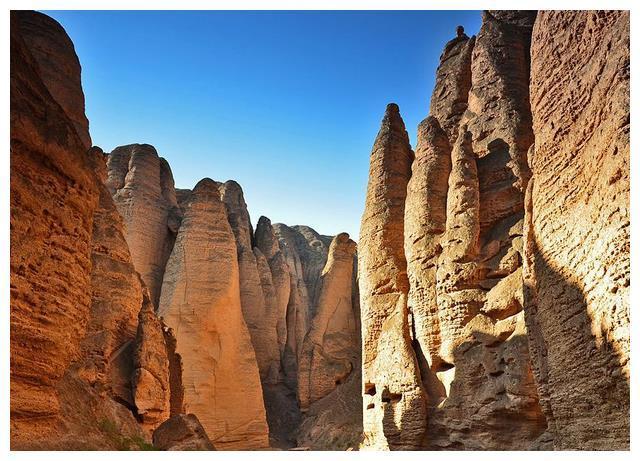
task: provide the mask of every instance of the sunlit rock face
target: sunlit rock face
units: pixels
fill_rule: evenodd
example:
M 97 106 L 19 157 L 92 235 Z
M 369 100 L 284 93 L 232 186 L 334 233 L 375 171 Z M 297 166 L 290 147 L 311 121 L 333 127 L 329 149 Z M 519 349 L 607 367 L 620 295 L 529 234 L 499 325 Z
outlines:
M 364 212 L 360 230 L 358 261 L 362 334 L 364 449 L 419 449 L 426 427 L 426 399 L 420 380 L 418 365 L 411 342 L 407 303 L 409 284 L 403 244 L 405 199 L 414 155 L 397 105 L 389 103 L 371 154 L 369 181 Z
M 262 381 L 269 379 L 277 381 L 281 366 L 281 346 L 278 339 L 278 322 L 283 327 L 285 318 L 284 309 L 279 310 L 276 301 L 276 294 L 273 284 L 273 278 L 269 266 L 264 264 L 265 259 L 258 249 L 253 249 L 253 230 L 241 187 L 234 181 L 228 181 L 220 185 L 220 191 L 222 200 L 226 206 L 227 216 L 235 237 L 239 270 L 241 303 L 244 318 L 250 333 Z M 283 331 L 280 336 L 285 336 Z
M 165 270 L 158 313 L 173 331 L 176 339 L 176 353 L 180 355 L 182 362 L 183 403 L 185 412 L 196 414 L 217 449 L 251 449 L 268 447 L 268 430 L 257 362 L 250 335 L 242 314 L 236 242 L 216 182 L 204 178 L 193 189 L 185 206 L 185 214 Z
M 134 144 L 117 147 L 107 158 L 108 176 L 106 182 L 118 210 L 123 218 L 126 230 L 125 234 L 135 267 L 148 288 L 154 305 L 158 306 L 165 265 L 172 249 L 180 222 L 181 214 L 178 206 L 171 169 L 165 159 L 160 157 L 153 146 L 146 144 Z
M 124 235 L 122 222 L 103 182 L 106 177 L 105 158 L 100 148 L 87 149 L 89 143 L 80 78 L 80 69 L 70 40 L 58 23 L 40 13 L 15 11 L 11 16 L 11 434 L 12 447 L 18 449 L 120 449 L 125 441 L 149 439 L 137 420 L 136 400 L 132 393 L 133 350 L 144 288 L 133 266 Z M 117 440 L 112 436 L 115 430 L 122 438 Z M 164 406 L 162 397 L 157 405 Z
M 540 12 L 534 28 L 531 52 L 531 103 L 535 144 L 528 158 L 534 175 L 528 190 L 525 244 L 525 280 L 527 287 L 525 306 L 529 341 L 542 404 L 557 449 L 629 449 L 629 291 L 630 281 L 629 226 L 629 77 L 629 12 L 604 12 Z
M 532 449 L 627 448 L 629 441 L 628 410 L 629 164 L 629 21 L 626 13 L 487 11 L 477 37 L 467 37 L 462 30 L 445 47 L 436 77 L 430 115 L 419 125 L 414 161 L 393 154 L 379 155 L 380 133 L 372 155 L 368 194 L 359 243 L 363 344 L 363 383 L 365 446 L 396 449 L 406 446 L 394 444 L 394 431 L 385 431 L 385 413 L 377 411 L 378 382 L 401 370 L 397 361 L 386 360 L 387 367 L 380 371 L 376 360 L 402 346 L 418 363 L 420 387 L 427 401 L 427 411 L 413 410 L 396 419 L 401 423 L 422 421 L 424 437 L 413 446 L 428 449 Z M 393 330 L 387 322 L 407 294 L 407 310 L 393 326 L 408 335 L 385 342 Z M 404 229 L 393 217 L 404 204 Z M 372 300 L 377 292 L 390 298 L 376 304 Z M 396 243 L 403 236 L 403 249 Z
M 55 101 L 62 109 L 66 117 L 72 124 L 85 150 L 91 148 L 91 140 L 89 132 L 89 123 L 85 113 L 85 101 L 81 83 L 81 67 L 72 42 L 61 25 L 49 16 L 38 13 L 25 11 L 20 13 L 20 26 L 25 44 L 30 51 L 35 64 L 42 78 L 43 83 Z

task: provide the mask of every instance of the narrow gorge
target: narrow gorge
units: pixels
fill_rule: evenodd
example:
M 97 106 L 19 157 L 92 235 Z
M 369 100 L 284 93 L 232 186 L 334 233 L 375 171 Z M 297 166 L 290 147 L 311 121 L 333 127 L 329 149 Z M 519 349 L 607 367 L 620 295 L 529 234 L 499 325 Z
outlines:
M 484 11 L 478 35 L 469 37 L 460 26 L 442 52 L 431 97 L 413 147 L 398 104 L 388 103 L 371 154 L 365 206 L 359 236 L 320 234 L 309 226 L 274 223 L 264 215 L 254 224 L 240 183 L 203 178 L 190 189 L 176 188 L 171 166 L 151 144 L 125 144 L 107 153 L 91 143 L 78 56 L 63 26 L 43 13 L 11 11 L 10 162 L 10 441 L 12 450 L 629 450 L 630 397 L 630 218 L 629 11 Z

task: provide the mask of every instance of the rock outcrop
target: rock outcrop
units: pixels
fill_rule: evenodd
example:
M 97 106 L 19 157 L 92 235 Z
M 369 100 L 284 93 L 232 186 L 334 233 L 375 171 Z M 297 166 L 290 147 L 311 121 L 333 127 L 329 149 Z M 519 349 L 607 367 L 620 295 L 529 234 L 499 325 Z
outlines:
M 147 144 L 134 144 L 118 147 L 107 156 L 108 177 L 106 182 L 118 210 L 122 216 L 126 227 L 126 239 L 136 268 L 149 290 L 154 306 L 158 306 L 165 265 L 171 252 L 180 221 L 181 215 L 176 196 L 171 170 L 165 159 L 159 157 L 154 147 Z
M 298 397 L 302 410 L 307 410 L 310 404 L 324 397 L 333 391 L 356 369 L 360 354 L 358 352 L 359 342 L 357 338 L 356 322 L 352 304 L 353 261 L 356 250 L 356 243 L 349 239 L 349 234 L 342 233 L 335 236 L 331 244 L 328 259 L 320 279 L 320 291 L 317 310 L 311 321 L 311 325 L 305 337 L 299 359 L 298 374 Z
M 283 329 L 285 318 L 282 312 L 278 307 L 275 289 L 273 285 L 273 277 L 264 257 L 258 248 L 253 249 L 253 230 L 241 187 L 234 181 L 228 181 L 220 186 L 221 199 L 225 204 L 229 222 L 235 237 L 239 270 L 241 303 L 243 315 L 251 336 L 252 343 L 254 348 L 262 382 L 268 380 L 272 382 L 278 382 L 281 365 L 281 347 L 278 337 L 279 333 L 278 328 Z M 284 336 L 285 332 L 281 331 L 279 336 Z
M 21 447 L 37 434 L 44 438 L 54 431 L 60 416 L 60 402 L 56 387 L 71 362 L 80 356 L 80 341 L 84 334 L 91 305 L 91 265 L 93 214 L 98 205 L 99 191 L 92 168 L 87 159 L 85 145 L 72 121 L 51 94 L 31 50 L 26 43 L 22 23 L 36 13 L 12 12 L 11 17 L 11 141 L 10 215 L 11 237 L 10 257 L 11 347 L 11 432 L 12 448 Z
M 133 357 L 134 370 L 132 379 L 133 395 L 137 415 L 144 428 L 153 429 L 168 418 L 170 413 L 170 389 L 169 361 L 162 324 L 156 315 L 148 294 L 145 290 L 142 307 L 138 317 L 138 324 Z
M 556 449 L 629 449 L 629 289 L 630 285 L 629 138 L 630 21 L 628 11 L 587 11 L 553 12 L 540 12 L 533 31 L 531 77 L 531 104 L 536 146 L 530 150 L 529 161 L 534 174 L 528 190 L 525 241 L 525 281 L 527 288 L 525 307 L 528 335 L 540 397 Z
M 154 431 L 153 436 L 153 443 L 154 447 L 161 450 L 178 451 L 215 451 L 215 448 L 201 424 L 196 415 L 192 414 L 180 414 L 173 416 L 167 420 Z
M 365 447 L 403 448 L 390 442 L 393 431 L 370 429 L 384 426 L 384 414 L 376 410 L 374 383 L 407 368 L 388 359 L 386 370 L 380 371 L 376 359 L 402 347 L 417 358 L 421 387 L 428 401 L 427 415 L 416 409 L 406 420 L 423 419 L 425 438 L 413 446 L 429 449 L 525 449 L 628 448 L 628 407 L 629 167 L 629 14 L 618 12 L 551 12 L 485 11 L 479 36 L 468 38 L 461 30 L 445 47 L 437 74 L 430 114 L 418 127 L 418 142 L 404 201 L 400 191 L 409 173 L 398 174 L 411 160 L 382 161 L 374 152 L 359 247 L 362 313 L 364 400 Z M 407 290 L 410 344 L 400 338 L 385 343 L 381 327 Z M 404 207 L 404 229 L 396 223 L 393 231 L 387 231 L 394 215 L 391 206 Z M 371 313 L 371 294 L 378 290 L 389 297 Z M 404 289 L 403 259 L 406 255 L 408 288 Z M 404 317 L 395 324 L 399 331 L 406 330 Z M 394 239 L 404 236 L 404 253 Z M 373 252 L 380 259 L 367 262 Z
M 86 149 L 89 136 L 83 123 L 84 111 L 78 61 L 70 41 L 58 23 L 38 13 L 14 11 L 11 18 L 11 307 L 11 445 L 18 449 L 101 449 L 140 448 L 145 442 L 145 435 L 135 418 L 136 410 L 132 390 L 133 356 L 129 353 L 136 336 L 137 316 L 142 306 L 143 286 L 133 267 L 123 233 L 122 222 L 102 181 L 107 174 L 101 149 Z
M 228 221 L 225 207 L 221 200 L 217 184 L 209 179 L 202 179 L 193 190 L 185 206 L 185 214 L 165 270 L 158 313 L 173 331 L 176 339 L 176 352 L 182 359 L 182 378 L 185 412 L 197 414 L 210 439 L 218 449 L 252 449 L 268 447 L 268 430 L 258 368 L 248 329 L 243 318 L 241 305 L 237 251 L 234 235 Z
M 91 140 L 89 132 L 89 123 L 85 113 L 85 101 L 81 83 L 81 67 L 72 42 L 60 24 L 47 15 L 23 10 L 20 14 L 20 27 L 23 39 L 35 62 L 42 78 L 42 82 L 74 127 L 83 147 L 87 151 L 91 146 Z
M 403 247 L 405 202 L 414 154 L 397 105 L 389 103 L 371 154 L 369 179 L 365 208 L 360 230 L 358 261 L 362 333 L 363 409 L 364 449 L 415 449 L 420 447 L 426 426 L 426 403 L 415 354 L 411 344 L 407 305 L 409 286 L 406 261 Z

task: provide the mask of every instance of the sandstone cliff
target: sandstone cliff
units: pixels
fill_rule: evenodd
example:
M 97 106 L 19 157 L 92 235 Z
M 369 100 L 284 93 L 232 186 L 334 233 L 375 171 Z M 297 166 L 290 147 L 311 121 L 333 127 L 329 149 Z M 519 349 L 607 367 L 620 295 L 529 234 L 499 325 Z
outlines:
M 629 12 L 594 12 L 540 12 L 533 31 L 531 78 L 531 101 L 535 147 L 531 149 L 529 159 L 534 174 L 528 190 L 525 242 L 527 295 L 525 302 L 528 336 L 542 405 L 557 449 L 629 449 L 629 290 L 630 284 L 629 145 L 629 77 Z
M 364 448 L 377 449 L 415 449 L 419 447 L 426 427 L 426 400 L 421 386 L 418 365 L 411 343 L 408 319 L 407 298 L 409 287 L 406 262 L 403 246 L 405 202 L 414 154 L 397 105 L 389 103 L 372 151 L 365 209 L 361 224 L 358 257 L 362 335 Z
M 333 240 L 330 247 L 328 259 L 320 279 L 320 294 L 318 300 L 317 311 L 311 321 L 311 325 L 304 339 L 300 355 L 298 370 L 298 395 L 301 408 L 305 411 L 311 403 L 331 393 L 355 368 L 359 357 L 356 324 L 352 301 L 353 260 L 356 248 L 355 242 L 349 239 L 348 234 L 338 234 Z
M 185 206 L 186 210 L 173 249 L 166 266 L 158 312 L 173 331 L 176 339 L 176 353 L 180 355 L 183 364 L 182 377 L 185 411 L 197 415 L 217 449 L 251 449 L 268 447 L 268 432 L 257 364 L 248 329 L 242 316 L 236 243 L 216 182 L 204 178 L 194 188 Z
M 135 342 L 138 313 L 142 307 L 143 286 L 133 267 L 122 229 L 122 222 L 102 181 L 106 174 L 103 155 L 99 149 L 85 150 L 89 135 L 78 114 L 84 114 L 78 62 L 69 39 L 58 24 L 38 13 L 16 11 L 11 17 L 11 161 L 11 443 L 14 448 L 56 449 L 141 448 L 148 436 L 136 422 L 137 402 L 132 393 L 133 356 L 130 352 Z M 59 76 L 73 73 L 60 82 Z
M 180 215 L 171 170 L 165 159 L 159 157 L 154 147 L 147 144 L 135 144 L 119 147 L 109 154 L 107 162 L 108 172 L 107 184 L 117 208 L 123 218 L 126 229 L 126 237 L 135 267 L 148 287 L 154 306 L 158 306 L 165 265 L 171 252 L 180 221 Z
M 617 12 L 547 12 L 487 11 L 477 37 L 467 37 L 459 27 L 458 36 L 446 44 L 436 76 L 429 117 L 419 124 L 415 160 L 411 161 L 407 140 L 390 148 L 388 112 L 372 153 L 369 186 L 359 245 L 362 313 L 365 447 L 401 449 L 392 430 L 384 430 L 386 414 L 376 409 L 377 383 L 407 370 L 388 358 L 380 371 L 379 359 L 401 347 L 409 358 L 415 353 L 419 383 L 404 384 L 428 401 L 426 414 L 420 409 L 393 415 L 425 433 L 422 440 L 416 435 L 410 445 L 430 449 L 612 449 L 629 447 L 629 400 L 628 377 L 629 197 L 629 28 L 628 14 Z M 385 327 L 408 293 L 407 311 L 392 327 Z M 404 229 L 396 216 L 404 212 Z M 404 249 L 396 242 L 403 236 Z

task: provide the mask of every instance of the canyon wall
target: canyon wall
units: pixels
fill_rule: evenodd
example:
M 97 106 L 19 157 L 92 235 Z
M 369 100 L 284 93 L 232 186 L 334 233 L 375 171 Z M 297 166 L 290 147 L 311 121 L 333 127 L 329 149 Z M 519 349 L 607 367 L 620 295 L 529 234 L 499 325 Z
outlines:
M 551 12 L 486 11 L 477 37 L 467 37 L 462 28 L 443 49 L 428 117 L 419 125 L 414 159 L 396 106 L 390 104 L 372 153 L 369 184 L 359 244 L 363 350 L 364 448 L 403 449 L 619 449 L 629 447 L 629 390 L 628 386 L 629 188 L 629 14 L 618 12 Z M 395 429 L 404 425 L 416 431 L 412 441 L 399 441 Z M 407 396 L 427 404 L 407 410 Z M 384 391 L 394 394 L 385 400 Z
M 557 449 L 629 449 L 629 378 L 630 342 L 629 319 L 630 256 L 629 213 L 630 99 L 629 12 L 599 11 L 595 12 L 540 12 L 533 31 L 531 79 L 531 103 L 535 144 L 528 157 L 534 174 L 528 188 L 525 242 L 525 281 L 527 288 L 525 307 L 529 342 L 542 405 Z
M 209 179 L 203 179 L 194 188 L 186 205 L 186 210 L 165 270 L 158 313 L 173 331 L 176 339 L 176 352 L 183 360 L 182 378 L 185 412 L 196 414 L 217 449 L 268 448 L 268 432 L 256 358 L 242 313 L 240 297 L 239 274 L 234 235 L 227 220 L 225 207 L 221 200 L 217 184 Z
M 221 184 L 205 178 L 192 189 L 176 189 L 168 162 L 150 144 L 126 144 L 107 154 L 90 144 L 78 60 L 70 40 L 60 25 L 45 15 L 31 12 L 12 13 L 11 42 L 11 440 L 12 448 L 51 449 L 146 449 L 152 441 L 162 449 L 212 448 L 241 449 L 291 448 L 299 435 L 307 445 L 333 447 L 333 438 L 341 431 L 338 448 L 356 447 L 359 440 L 359 387 L 342 384 L 356 382 L 359 351 L 355 330 L 353 256 L 355 244 L 342 233 L 329 257 L 331 237 L 322 236 L 306 226 L 273 225 L 262 217 L 254 234 L 241 187 L 231 180 Z M 336 392 L 352 411 L 336 418 L 335 406 L 317 405 L 325 399 L 336 399 Z M 302 394 L 304 411 L 316 404 L 300 435 L 296 432 L 303 416 L 298 398 Z M 307 386 L 298 386 L 299 367 L 304 363 L 304 373 L 314 373 Z M 341 420 L 333 432 L 325 425 L 332 419 Z M 312 325 L 314 331 L 305 350 L 303 344 Z M 319 363 L 317 371 L 308 368 L 312 360 Z
M 135 361 L 132 349 L 154 343 L 137 336 L 139 313 L 143 307 L 145 289 L 134 268 L 123 234 L 123 224 L 102 181 L 106 176 L 105 159 L 100 149 L 87 150 L 89 141 L 77 58 L 71 42 L 59 24 L 41 13 L 14 11 L 11 15 L 11 404 L 11 447 L 18 449 L 113 449 L 144 446 L 156 421 L 148 420 L 142 427 L 135 418 L 150 410 L 134 390 L 133 371 L 147 366 Z M 154 410 L 164 411 L 167 403 L 161 398 L 153 404 Z
M 176 189 L 169 163 L 149 144 L 124 145 L 107 154 L 90 143 L 78 62 L 72 42 L 58 23 L 39 12 L 11 12 L 10 347 L 10 437 L 12 449 L 149 449 L 251 449 L 381 449 L 386 450 L 629 449 L 630 339 L 629 12 L 550 12 L 486 11 L 477 37 L 468 37 L 461 28 L 442 52 L 428 117 L 419 124 L 414 152 L 397 104 L 388 105 L 370 157 L 369 181 L 358 246 L 345 233 L 325 237 L 307 226 L 288 226 L 260 217 L 254 230 L 240 184 L 203 179 L 192 189 Z

